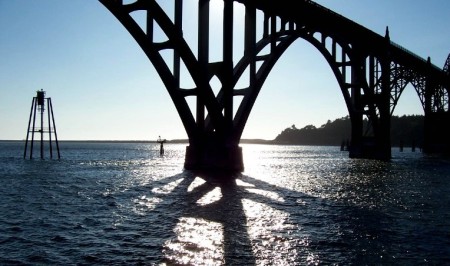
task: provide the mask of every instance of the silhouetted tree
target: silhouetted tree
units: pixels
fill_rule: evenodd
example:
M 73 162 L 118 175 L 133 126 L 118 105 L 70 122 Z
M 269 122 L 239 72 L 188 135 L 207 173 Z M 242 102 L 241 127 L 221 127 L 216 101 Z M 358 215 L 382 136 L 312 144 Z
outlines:
M 284 130 L 275 138 L 274 142 L 282 144 L 313 145 L 335 146 L 340 144 L 344 141 L 350 140 L 351 134 L 351 124 L 349 116 L 346 116 L 332 121 L 328 119 L 327 123 L 318 128 L 313 125 L 308 125 L 298 130 L 293 124 L 291 127 Z M 420 146 L 423 140 L 424 122 L 424 117 L 420 115 L 415 115 L 407 116 L 405 115 L 401 117 L 395 116 L 391 117 L 391 146 L 399 146 L 402 140 L 405 146 L 415 145 Z M 363 123 L 367 123 L 366 119 Z

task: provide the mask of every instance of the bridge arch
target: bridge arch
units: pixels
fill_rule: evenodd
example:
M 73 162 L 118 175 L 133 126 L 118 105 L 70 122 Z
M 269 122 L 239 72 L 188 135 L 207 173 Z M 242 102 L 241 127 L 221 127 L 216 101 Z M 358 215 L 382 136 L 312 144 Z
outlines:
M 374 93 L 373 90 L 375 86 L 381 87 L 380 74 L 376 77 L 366 77 L 366 72 L 372 73 L 376 67 L 381 73 L 382 69 L 380 61 L 376 57 L 368 55 L 361 55 L 361 51 L 357 50 L 357 45 L 353 45 L 338 38 L 331 37 L 307 27 L 302 27 L 293 30 L 290 28 L 274 35 L 276 36 L 269 35 L 257 42 L 256 47 L 256 54 L 262 58 L 264 62 L 257 71 L 258 81 L 253 88 L 255 92 L 253 97 L 239 107 L 238 114 L 244 113 L 246 116 L 243 118 L 237 116 L 237 124 L 242 126 L 237 130 L 239 135 L 242 131 L 257 95 L 273 66 L 292 43 L 296 40 L 300 38 L 312 44 L 322 55 L 325 58 L 333 72 L 339 85 L 349 113 L 355 133 L 353 135 L 363 134 L 363 127 L 362 116 L 365 115 L 368 119 L 370 123 L 365 123 L 373 128 L 365 129 L 365 134 L 370 133 L 372 137 L 377 135 L 380 130 L 380 104 L 375 102 L 368 102 L 363 105 L 351 98 L 353 93 L 361 98 L 361 94 L 372 97 Z M 249 59 L 244 57 L 237 68 L 237 78 L 239 78 L 244 68 L 248 67 Z M 267 56 L 258 54 L 265 49 L 266 46 L 271 46 L 271 53 Z M 276 37 L 278 44 L 274 48 L 271 42 Z M 366 71 L 366 64 L 370 65 L 370 71 Z M 331 46 L 327 46 L 327 40 L 331 40 Z M 337 59 L 339 49 L 340 53 L 341 59 Z M 384 117 L 388 113 L 384 111 Z M 367 82 L 370 78 L 372 83 Z M 235 138 L 239 139 L 240 135 Z
M 345 88 L 345 79 L 341 70 L 334 58 L 332 54 L 325 45 L 315 38 L 305 30 L 293 31 L 280 41 L 277 47 L 266 58 L 260 69 L 258 71 L 258 81 L 257 90 L 259 91 L 263 86 L 266 79 L 269 75 L 273 67 L 291 45 L 300 39 L 304 40 L 313 46 L 323 56 L 324 60 L 328 62 L 328 64 L 338 83 L 346 105 L 348 113 L 351 115 L 353 111 L 351 103 L 351 96 Z M 238 133 L 242 134 L 243 127 L 246 123 L 246 121 L 250 112 L 243 109 L 244 108 L 251 109 L 257 97 L 255 97 L 248 101 L 253 101 L 249 106 L 248 102 L 244 105 L 241 104 L 238 111 L 237 123 L 242 125 Z M 238 65 L 236 69 L 236 78 L 239 79 L 244 71 L 245 68 L 248 67 L 248 60 L 242 60 Z M 265 39 L 260 40 L 257 45 L 257 52 L 264 51 L 266 47 L 270 46 L 270 36 Z M 247 116 L 243 118 L 239 117 L 244 112 Z M 348 46 L 344 50 L 351 50 Z M 348 54 L 344 56 L 348 58 Z

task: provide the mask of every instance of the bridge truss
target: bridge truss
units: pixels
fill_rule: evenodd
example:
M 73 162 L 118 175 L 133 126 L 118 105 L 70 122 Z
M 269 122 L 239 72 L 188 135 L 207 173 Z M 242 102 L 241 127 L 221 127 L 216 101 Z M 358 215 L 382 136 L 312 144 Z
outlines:
M 138 43 L 155 67 L 178 111 L 189 138 L 189 145 L 186 150 L 185 169 L 198 169 L 243 170 L 242 152 L 239 142 L 252 108 L 265 81 L 277 61 L 291 44 L 300 38 L 309 42 L 323 55 L 333 72 L 342 92 L 352 123 L 352 133 L 350 157 L 384 159 L 391 159 L 390 134 L 390 118 L 403 91 L 408 84 L 413 85 L 421 101 L 428 124 L 429 147 L 437 146 L 429 141 L 438 133 L 450 151 L 450 145 L 445 132 L 436 133 L 438 123 L 449 122 L 449 60 L 443 70 L 392 42 L 387 28 L 385 36 L 381 36 L 311 1 L 293 1 L 281 4 L 277 1 L 265 0 L 141 0 L 125 3 L 121 0 L 99 0 L 123 25 Z M 184 8 L 187 3 L 195 3 L 197 12 L 197 50 L 196 53 L 183 36 Z M 222 18 L 222 44 L 210 42 L 211 31 L 210 16 L 211 1 L 223 1 Z M 244 7 L 244 19 L 243 55 L 234 63 L 235 25 L 236 9 Z M 210 62 L 210 45 L 222 45 L 222 60 Z M 194 87 L 184 87 L 181 83 L 181 72 L 185 69 L 192 81 Z M 145 23 L 140 23 L 133 17 L 136 12 L 144 12 Z M 163 32 L 165 39 L 157 41 L 155 37 L 157 30 Z M 192 96 L 195 100 L 195 108 L 191 111 L 188 100 Z M 214 90 L 213 81 L 219 81 L 219 90 Z M 166 9 L 168 2 L 173 3 Z

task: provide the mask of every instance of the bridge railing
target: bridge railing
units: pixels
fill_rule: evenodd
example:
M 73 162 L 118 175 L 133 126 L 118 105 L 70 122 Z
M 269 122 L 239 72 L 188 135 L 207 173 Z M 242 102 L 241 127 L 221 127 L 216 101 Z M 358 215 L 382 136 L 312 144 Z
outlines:
M 378 34 L 365 27 L 360 24 L 345 17 L 323 6 L 318 4 L 315 2 L 311 0 L 303 0 L 306 2 L 332 15 L 358 26 L 377 35 L 382 36 Z M 390 44 L 395 47 L 411 56 L 415 57 L 416 59 L 425 63 L 427 62 L 427 60 L 402 46 L 390 40 Z M 432 67 L 436 69 L 437 70 L 443 70 L 438 67 L 432 64 Z
M 395 47 L 409 54 L 410 55 L 414 56 L 419 60 L 424 61 L 422 62 L 426 62 L 428 61 L 418 55 L 409 50 L 402 46 L 392 41 L 390 41 L 390 44 Z
M 349 19 L 321 5 L 316 3 L 316 2 L 309 0 L 303 0 L 306 2 L 326 12 L 330 13 L 330 14 L 352 23 L 364 28 L 365 29 L 370 31 L 370 30 L 364 27 L 356 22 Z
M 418 60 L 423 61 L 421 62 L 427 63 L 427 60 L 420 56 L 414 53 L 400 45 L 392 41 L 391 40 L 390 44 L 395 47 L 407 53 L 411 56 L 413 56 Z M 431 67 L 436 69 L 437 70 L 442 71 L 442 69 L 437 66 L 433 64 L 431 64 Z

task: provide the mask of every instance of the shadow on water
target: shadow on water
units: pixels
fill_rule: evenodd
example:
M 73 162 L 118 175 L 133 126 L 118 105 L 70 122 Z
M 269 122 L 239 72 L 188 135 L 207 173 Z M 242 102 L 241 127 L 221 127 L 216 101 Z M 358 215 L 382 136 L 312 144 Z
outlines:
M 279 186 L 261 179 L 241 174 L 225 175 L 187 171 L 149 184 L 153 189 L 172 183 L 176 184 L 170 192 L 162 197 L 150 212 L 158 212 L 158 216 L 150 215 L 149 230 L 156 232 L 163 227 L 164 237 L 159 239 L 159 261 L 171 265 L 175 264 L 192 265 L 204 264 L 246 265 L 285 264 L 289 265 L 348 264 L 366 265 L 381 264 L 439 263 L 450 258 L 449 248 L 450 239 L 444 228 L 449 228 L 446 220 L 448 216 L 441 205 L 448 203 L 448 196 L 439 194 L 449 190 L 430 187 L 427 183 L 436 182 L 429 178 L 427 171 L 435 172 L 435 168 L 425 171 L 423 175 L 417 175 L 409 163 L 381 163 L 353 160 L 334 168 L 333 173 L 319 173 L 317 180 L 329 182 L 324 191 L 334 191 L 330 194 L 306 193 L 288 185 Z M 202 246 L 201 242 L 211 237 L 220 230 L 221 238 L 208 247 Z M 201 205 L 201 199 L 218 189 L 221 195 Z M 180 237 L 184 230 L 176 229 L 185 218 L 197 221 L 185 226 L 185 236 Z M 206 227 L 199 221 L 220 225 L 213 227 Z M 212 256 L 214 262 L 210 263 L 204 261 Z M 207 233 L 191 232 L 196 231 L 215 231 Z M 204 182 L 192 187 L 200 179 Z M 195 257 L 200 253 L 207 254 L 202 257 Z M 441 197 L 441 202 L 433 200 Z
M 225 174 L 185 171 L 181 173 L 152 183 L 153 188 L 175 182 L 176 186 L 150 211 L 162 215 L 152 216 L 147 232 L 164 232 L 159 239 L 160 254 L 155 256 L 160 257 L 160 262 L 175 265 L 221 264 L 230 265 L 257 265 L 278 263 L 316 265 L 322 263 L 351 263 L 364 261 L 369 263 L 386 262 L 386 258 L 382 259 L 383 249 L 387 248 L 390 238 L 388 234 L 379 239 L 387 218 L 377 211 L 363 210 L 359 207 L 346 205 L 338 201 L 317 197 L 271 184 L 255 178 L 241 174 Z M 250 229 L 248 211 L 242 202 L 246 200 L 264 205 L 274 210 L 286 213 L 287 217 L 279 226 L 280 232 L 275 227 L 270 235 L 261 234 L 262 239 L 256 239 L 249 234 Z M 202 246 L 202 241 L 206 241 L 204 233 L 183 232 L 190 236 L 186 238 L 180 236 L 182 230 L 177 230 L 177 225 L 181 220 L 191 218 L 198 222 L 187 226 L 184 230 L 206 230 L 198 220 L 221 225 L 210 230 L 221 228 L 222 241 L 216 241 L 209 248 L 209 254 L 198 257 L 198 253 L 208 253 L 208 247 Z M 267 216 L 274 215 L 256 211 L 253 221 L 261 226 L 260 218 L 270 227 L 272 223 L 281 223 L 277 221 L 267 221 Z M 198 204 L 199 200 L 211 193 L 219 187 L 221 196 L 206 204 Z M 203 183 L 191 189 L 190 188 L 197 178 L 203 179 Z M 209 238 L 213 238 L 217 232 L 209 232 Z M 365 222 L 374 223 L 367 227 L 363 226 Z M 212 264 L 206 261 L 214 257 Z M 271 249 L 272 254 L 264 254 Z M 361 252 L 354 250 L 359 248 Z M 363 256 L 369 256 L 368 260 Z
M 242 201 L 241 193 L 237 193 L 240 189 L 236 183 L 236 178 L 238 174 L 214 174 L 202 172 L 191 173 L 207 181 L 201 185 L 194 188 L 189 194 L 190 204 L 194 204 L 203 197 L 219 186 L 222 195 L 220 199 L 195 210 L 187 215 L 193 217 L 208 220 L 222 225 L 223 229 L 223 248 L 225 264 L 234 264 L 244 260 L 247 265 L 255 265 L 255 259 L 252 252 L 252 247 L 246 224 L 246 217 Z
M 242 189 L 236 183 L 236 179 L 240 178 L 240 174 L 224 174 L 200 172 L 188 171 L 184 171 L 183 173 L 160 180 L 159 183 L 164 185 L 182 179 L 170 193 L 169 201 L 173 200 L 173 195 L 176 195 L 176 201 L 169 204 L 164 200 L 155 206 L 154 211 L 167 212 L 171 214 L 159 216 L 159 221 L 152 221 L 158 224 L 165 224 L 172 234 L 166 235 L 165 239 L 160 240 L 165 243 L 167 240 L 181 238 L 176 233 L 175 227 L 177 222 L 182 218 L 193 218 L 215 223 L 221 225 L 223 238 L 222 244 L 214 243 L 213 249 L 219 248 L 223 249 L 223 263 L 227 265 L 236 264 L 254 265 L 256 264 L 248 231 L 245 212 L 242 202 Z M 186 264 L 191 265 L 202 263 L 203 260 L 212 258 L 205 257 L 196 259 L 194 255 L 189 258 L 189 255 L 178 252 L 169 255 L 167 250 L 161 250 L 165 255 L 162 262 L 172 265 Z M 203 197 L 217 188 L 220 188 L 221 198 L 209 204 L 202 206 L 197 203 Z M 192 243 L 178 243 L 193 252 L 201 251 L 202 247 L 198 247 L 192 246 L 194 241 L 201 242 L 207 239 L 186 239 Z M 201 178 L 204 182 L 190 190 L 189 188 L 196 178 Z M 168 205 L 176 204 L 175 208 L 167 208 Z M 221 261 L 219 259 L 211 264 L 217 264 Z M 171 223 L 168 224 L 168 217 L 171 217 Z M 173 216 L 173 210 L 177 215 Z M 218 232 L 213 232 L 210 234 L 215 234 Z M 195 228 L 186 228 L 190 230 Z

